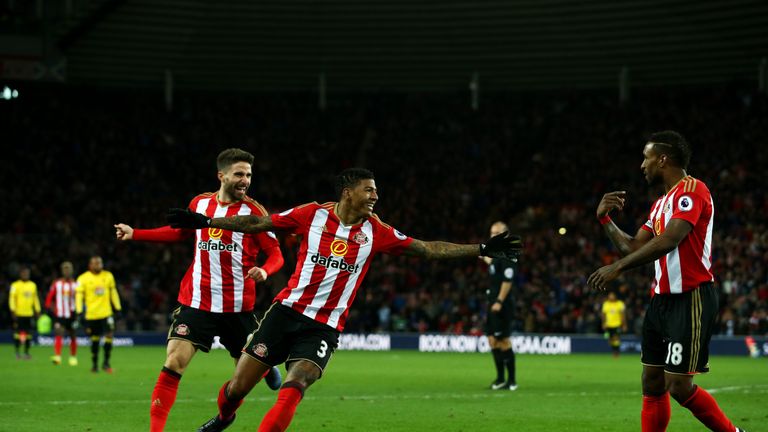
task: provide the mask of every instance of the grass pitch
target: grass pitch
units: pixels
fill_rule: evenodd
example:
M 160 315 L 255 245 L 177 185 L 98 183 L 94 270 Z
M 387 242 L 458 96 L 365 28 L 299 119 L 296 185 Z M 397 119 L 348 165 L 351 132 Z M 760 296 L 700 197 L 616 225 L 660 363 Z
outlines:
M 494 373 L 490 354 L 452 354 L 400 351 L 382 352 L 336 352 L 324 377 L 310 389 L 299 406 L 290 431 L 506 431 L 640 431 L 640 367 L 638 355 L 626 355 L 616 360 L 607 355 L 542 356 L 526 355 L 517 356 L 519 389 L 514 392 L 485 390 Z M 33 346 L 31 361 L 15 360 L 11 345 L 0 345 L 0 431 L 148 431 L 149 397 L 165 357 L 165 347 L 115 348 L 113 356 L 114 375 L 89 373 L 89 348 L 81 347 L 79 367 L 54 366 L 48 361 L 52 349 Z M 713 373 L 695 378 L 696 382 L 713 393 L 726 413 L 738 425 L 750 431 L 768 431 L 768 358 L 714 357 L 710 359 Z M 234 366 L 225 352 L 218 350 L 208 354 L 198 354 L 182 380 L 176 403 L 168 420 L 167 431 L 193 431 L 217 412 L 215 399 L 220 385 L 230 377 Z M 277 395 L 259 383 L 238 412 L 238 419 L 227 431 L 254 431 Z M 673 401 L 670 431 L 702 431 L 706 429 Z

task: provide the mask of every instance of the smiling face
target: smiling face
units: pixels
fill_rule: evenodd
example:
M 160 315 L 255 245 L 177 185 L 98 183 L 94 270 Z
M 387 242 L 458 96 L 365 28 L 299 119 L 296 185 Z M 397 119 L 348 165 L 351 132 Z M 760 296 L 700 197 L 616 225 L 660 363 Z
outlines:
M 342 199 L 346 201 L 350 210 L 357 215 L 361 217 L 370 217 L 373 213 L 373 209 L 378 199 L 377 190 L 375 180 L 371 179 L 363 179 L 358 181 L 354 187 L 344 189 L 342 193 Z
M 242 200 L 245 196 L 250 185 L 252 176 L 251 164 L 244 162 L 235 162 L 224 170 L 218 172 L 218 177 L 221 183 L 219 199 L 226 202 L 236 202 Z

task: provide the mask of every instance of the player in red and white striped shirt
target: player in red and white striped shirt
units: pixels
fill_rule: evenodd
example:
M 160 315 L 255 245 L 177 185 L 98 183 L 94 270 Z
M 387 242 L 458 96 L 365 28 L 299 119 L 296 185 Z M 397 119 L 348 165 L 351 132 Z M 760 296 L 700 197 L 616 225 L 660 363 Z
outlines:
M 76 357 L 77 349 L 76 331 L 77 325 L 75 313 L 75 289 L 77 284 L 73 276 L 74 272 L 72 263 L 68 261 L 64 261 L 60 266 L 62 277 L 53 281 L 48 292 L 45 303 L 45 307 L 53 318 L 55 335 L 54 340 L 54 355 L 51 359 L 55 366 L 61 364 L 61 354 L 63 342 L 63 337 L 65 333 L 69 335 L 70 339 L 70 356 L 68 362 L 70 366 L 75 366 L 79 363 Z
M 176 398 L 179 380 L 197 350 L 209 351 L 216 335 L 235 360 L 240 357 L 248 336 L 257 326 L 253 313 L 256 297 L 256 283 L 264 281 L 282 267 L 284 261 L 275 235 L 269 231 L 256 234 L 246 234 L 216 228 L 194 229 L 178 229 L 167 226 L 154 229 L 135 229 L 125 224 L 115 224 L 117 239 L 156 242 L 177 242 L 193 238 L 195 242 L 193 261 L 181 281 L 178 300 L 181 305 L 175 312 L 168 338 L 167 357 L 153 392 L 150 413 L 150 431 L 155 432 L 163 431 L 170 410 Z M 214 217 L 241 215 L 267 216 L 267 211 L 257 202 L 245 195 L 251 182 L 253 155 L 240 149 L 226 149 L 218 155 L 217 164 L 220 187 L 217 192 L 198 195 L 189 204 L 188 209 Z M 280 387 L 281 377 L 277 367 L 268 370 L 267 383 L 275 390 Z M 260 251 L 267 255 L 264 264 L 257 267 L 257 261 Z
M 655 261 L 655 278 L 652 298 L 643 322 L 642 353 L 643 406 L 641 416 L 642 432 L 664 432 L 670 420 L 670 395 L 711 430 L 721 432 L 739 432 L 708 392 L 692 383 L 694 374 L 709 372 L 708 347 L 719 311 L 718 296 L 711 271 L 712 235 L 714 212 L 712 197 L 706 184 L 686 174 L 691 152 L 686 140 L 677 132 L 665 131 L 652 134 L 643 151 L 644 158 L 641 168 L 650 186 L 664 186 L 665 194 L 654 203 L 648 220 L 633 237 L 619 229 L 610 219 L 609 212 L 624 207 L 626 192 L 620 191 L 605 194 L 598 206 L 597 215 L 609 238 L 625 257 L 614 263 L 600 268 L 589 277 L 588 284 L 594 288 L 605 289 L 607 283 L 618 278 L 624 271 Z
M 218 399 L 219 413 L 201 427 L 198 431 L 220 431 L 230 425 L 242 400 L 270 367 L 287 361 L 288 375 L 275 404 L 262 421 L 259 431 L 282 431 L 287 428 L 306 388 L 320 378 L 336 347 L 350 307 L 373 258 L 377 253 L 400 254 L 438 259 L 485 256 L 502 257 L 518 252 L 521 246 L 520 239 L 507 233 L 494 237 L 485 244 L 457 244 L 438 241 L 426 242 L 406 236 L 380 220 L 372 211 L 378 197 L 373 173 L 365 169 L 354 168 L 343 171 L 337 178 L 338 203 L 309 203 L 269 217 L 247 216 L 215 219 L 181 209 L 172 209 L 169 218 L 172 226 L 195 227 L 210 227 L 247 232 L 261 232 L 276 229 L 302 236 L 296 268 L 286 287 L 276 296 L 275 301 L 250 339 L 238 364 L 234 377 L 221 388 Z

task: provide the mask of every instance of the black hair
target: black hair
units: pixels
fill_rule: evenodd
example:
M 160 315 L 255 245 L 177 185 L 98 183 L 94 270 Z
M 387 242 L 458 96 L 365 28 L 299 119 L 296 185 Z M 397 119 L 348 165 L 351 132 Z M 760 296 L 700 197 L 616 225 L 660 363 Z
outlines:
M 224 171 L 233 164 L 239 162 L 246 162 L 251 165 L 254 163 L 254 155 L 238 148 L 229 148 L 220 153 L 217 158 L 217 169 L 220 171 Z
M 337 197 L 341 197 L 342 189 L 355 187 L 360 180 L 375 179 L 373 172 L 363 168 L 349 168 L 344 170 L 336 176 L 334 184 L 336 195 Z
M 670 130 L 653 133 L 647 141 L 654 144 L 654 150 L 659 154 L 666 154 L 675 165 L 683 169 L 687 169 L 692 153 L 690 147 L 684 137 L 680 133 Z

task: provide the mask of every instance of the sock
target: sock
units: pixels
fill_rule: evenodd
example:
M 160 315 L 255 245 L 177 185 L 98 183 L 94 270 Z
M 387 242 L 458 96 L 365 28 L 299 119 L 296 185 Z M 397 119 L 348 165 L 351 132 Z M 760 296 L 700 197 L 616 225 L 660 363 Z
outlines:
M 75 357 L 77 352 L 77 340 L 75 336 L 71 336 L 70 339 L 70 353 L 72 357 Z
M 287 381 L 281 388 L 279 392 L 277 401 L 264 417 L 257 432 L 282 432 L 287 429 L 294 415 L 297 406 L 303 397 L 305 386 L 295 381 Z
M 221 388 L 217 400 L 219 408 L 219 415 L 221 419 L 230 419 L 234 415 L 236 411 L 243 403 L 243 399 L 239 399 L 235 400 L 230 399 L 227 388 L 230 382 L 231 381 L 227 381 Z
M 697 386 L 690 398 L 680 405 L 690 410 L 697 419 L 711 430 L 717 432 L 735 432 L 736 430 L 732 423 L 722 411 L 713 397 L 705 390 Z
M 507 370 L 507 374 L 508 378 L 506 382 L 512 384 L 516 384 L 515 363 L 515 353 L 510 349 L 505 351 L 501 351 L 500 355 Z
M 113 340 L 111 337 L 105 337 L 105 342 L 103 347 L 104 351 L 104 365 L 109 365 L 112 348 L 112 344 Z
M 620 340 L 616 339 L 610 342 L 610 345 L 614 356 L 618 356 L 620 351 Z
M 62 340 L 62 336 L 58 335 L 56 335 L 54 341 L 54 352 L 56 356 L 60 356 L 61 354 L 63 342 Z
M 29 351 L 28 338 L 28 337 L 27 333 L 25 331 L 21 331 L 19 334 L 19 338 L 20 344 L 24 346 L 25 352 L 27 355 Z
M 20 337 L 18 333 L 13 333 L 14 343 L 15 352 L 18 356 L 20 349 Z
M 24 339 L 24 350 L 25 354 L 29 355 L 30 348 L 31 344 L 31 337 L 28 337 Z
M 150 418 L 150 432 L 163 432 L 169 412 L 175 401 L 180 380 L 181 375 L 170 369 L 163 367 L 158 378 L 151 397 Z
M 98 366 L 98 357 L 99 343 L 100 337 L 98 336 L 92 336 L 91 339 L 91 344 L 92 364 L 95 370 Z
M 643 399 L 641 415 L 641 432 L 662 432 L 666 431 L 667 426 L 670 420 L 671 414 L 669 392 L 663 394 L 658 396 L 650 395 L 644 395 Z
M 501 356 L 501 351 L 495 348 L 491 350 L 493 356 L 497 374 L 496 382 L 504 382 L 504 369 L 503 360 Z

